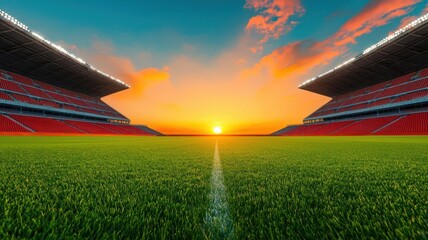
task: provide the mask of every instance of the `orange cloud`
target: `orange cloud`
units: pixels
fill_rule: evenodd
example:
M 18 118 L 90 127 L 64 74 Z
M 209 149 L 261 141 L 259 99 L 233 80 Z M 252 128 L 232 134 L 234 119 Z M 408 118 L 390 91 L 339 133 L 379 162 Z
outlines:
M 375 0 L 377 1 L 372 1 L 364 7 L 364 8 L 360 13 L 353 17 L 344 24 L 341 28 L 332 38 L 336 40 L 335 45 L 342 46 L 350 43 L 354 44 L 356 39 L 357 38 L 363 35 L 371 32 L 373 28 L 387 24 L 391 19 L 402 16 L 408 13 L 411 9 L 410 7 L 421 1 L 419 0 Z
M 299 14 L 305 12 L 299 0 L 290 0 L 286 1 L 282 0 L 247 0 L 245 7 L 248 8 L 252 8 L 259 12 L 259 14 L 250 18 L 245 29 L 249 31 L 253 30 L 263 35 L 263 37 L 260 41 L 260 43 L 264 43 L 273 38 L 277 39 L 278 38 L 298 23 L 294 21 L 290 21 L 290 17 L 296 14 Z M 262 49 L 253 48 L 253 50 L 260 50 Z
M 131 85 L 131 90 L 127 90 L 127 96 L 129 97 L 141 95 L 147 87 L 160 82 L 169 80 L 168 66 L 161 69 L 153 68 L 137 69 L 133 63 L 128 57 L 118 56 L 114 53 L 114 47 L 104 42 L 94 41 L 91 49 L 78 49 L 75 45 L 71 45 L 61 42 L 60 44 L 71 51 L 76 52 L 85 59 L 92 63 L 96 63 L 96 67 L 97 67 Z
M 269 54 L 261 58 L 253 67 L 243 70 L 241 74 L 247 84 L 257 85 L 260 89 L 258 94 L 259 98 L 275 98 L 282 104 L 278 111 L 285 115 L 284 119 L 284 124 L 291 124 L 298 123 L 317 108 L 328 100 L 328 98 L 298 89 L 297 85 L 304 80 L 311 77 L 324 66 L 330 63 L 339 56 L 345 55 L 348 50 L 347 45 L 355 43 L 357 38 L 372 31 L 373 28 L 386 24 L 393 18 L 401 16 L 409 11 L 409 7 L 419 1 L 417 0 L 383 0 L 381 1 L 374 1 L 369 4 L 360 12 L 349 20 L 335 33 L 328 38 L 322 41 L 310 41 L 306 40 L 302 41 L 294 42 L 276 49 Z M 271 99 L 270 102 L 275 101 Z
M 312 71 L 314 67 L 327 64 L 337 57 L 347 52 L 346 45 L 356 43 L 357 38 L 372 31 L 373 28 L 386 24 L 393 18 L 406 14 L 412 5 L 421 0 L 379 0 L 373 1 L 366 5 L 362 11 L 350 19 L 334 34 L 323 41 L 317 42 L 304 41 L 296 42 L 290 44 L 276 49 L 271 53 L 265 56 L 251 69 L 244 71 L 244 74 L 256 74 L 267 70 L 274 79 L 289 79 L 288 75 L 292 74 L 293 76 L 297 75 L 306 74 Z
M 131 77 L 132 87 L 131 91 L 127 91 L 137 94 L 142 94 L 146 88 L 153 84 L 159 83 L 160 82 L 169 80 L 170 76 L 168 72 L 164 70 L 168 68 L 165 68 L 162 70 L 155 68 L 148 68 L 137 71 L 129 73 Z
M 328 46 L 324 43 L 305 41 L 297 41 L 276 49 L 271 53 L 263 57 L 253 68 L 242 71 L 243 75 L 248 77 L 258 73 L 264 69 L 265 70 L 271 73 L 271 77 L 275 79 L 282 79 L 286 78 L 289 79 L 290 75 L 296 76 L 307 75 L 315 66 L 330 64 L 330 61 L 344 52 L 344 48 Z
M 393 34 L 395 31 L 400 29 L 404 27 L 412 22 L 418 18 L 419 16 L 424 15 L 428 13 L 428 3 L 423 10 L 420 14 L 421 15 L 415 16 L 409 16 L 402 18 L 399 25 L 396 29 L 396 30 L 390 32 L 390 34 Z

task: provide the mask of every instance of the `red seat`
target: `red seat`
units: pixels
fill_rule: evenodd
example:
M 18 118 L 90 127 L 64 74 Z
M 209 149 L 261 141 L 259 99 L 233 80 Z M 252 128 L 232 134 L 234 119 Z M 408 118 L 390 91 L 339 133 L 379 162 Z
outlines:
M 31 132 L 17 123 L 13 121 L 7 117 L 3 115 L 0 115 L 0 132 Z
M 83 133 L 83 132 L 77 129 L 70 126 L 59 120 L 49 118 L 39 117 L 28 116 L 18 115 L 11 115 L 12 118 L 27 126 L 37 132 L 48 133 Z
M 376 135 L 428 135 L 428 111 L 423 113 L 417 113 L 408 115 L 401 118 L 397 121 L 387 126 L 376 133 Z
M 0 79 L 0 89 L 2 89 L 11 91 L 19 93 L 25 93 L 23 89 L 22 89 L 20 85 L 14 82 L 7 80 Z

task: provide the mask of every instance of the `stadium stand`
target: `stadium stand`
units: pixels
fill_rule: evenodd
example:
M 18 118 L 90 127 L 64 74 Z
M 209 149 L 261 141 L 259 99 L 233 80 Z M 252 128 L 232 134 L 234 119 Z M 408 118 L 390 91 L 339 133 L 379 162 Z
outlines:
M 330 101 L 304 119 L 304 125 L 292 125 L 277 131 L 271 135 L 299 136 L 338 135 L 428 135 L 428 57 L 428 13 L 369 48 L 359 55 L 331 70 L 301 84 L 299 88 L 319 94 L 330 97 Z
M 340 112 L 348 112 L 346 111 L 365 109 L 385 105 L 391 103 L 395 103 L 413 100 L 415 99 L 428 97 L 428 77 L 422 77 L 414 78 L 411 82 L 409 77 L 405 77 L 406 81 L 398 84 L 394 83 L 396 80 L 400 80 L 400 78 L 392 80 L 373 86 L 374 91 L 369 87 L 340 96 L 334 98 L 328 103 L 313 113 L 307 118 L 313 118 L 319 116 L 326 116 Z
M 12 118 L 24 125 L 28 127 L 36 132 L 47 133 L 82 133 L 82 131 L 80 131 L 67 125 L 60 121 L 55 119 L 38 117 L 31 116 L 15 115 L 11 115 Z
M 0 132 L 14 132 L 18 133 L 23 132 L 50 133 L 79 134 L 88 134 L 129 135 L 157 135 L 157 132 L 149 132 L 146 130 L 142 129 L 138 126 L 120 124 L 106 123 L 95 121 L 90 122 L 88 121 L 79 121 L 60 118 L 56 118 L 13 114 L 7 113 L 9 114 L 0 114 Z
M 25 128 L 21 125 L 6 116 L 2 115 L 0 115 L 0 132 L 30 132 L 29 130 Z
M 376 117 L 367 119 L 361 119 L 350 121 L 336 121 L 328 123 L 308 124 L 295 126 L 290 126 L 273 135 L 292 136 L 340 136 L 375 135 L 428 135 L 428 112 L 424 112 L 422 113 L 416 113 L 397 116 Z
M 136 126 L 130 125 L 130 120 L 101 100 L 105 96 L 130 88 L 127 84 L 98 70 L 94 67 L 57 45 L 45 39 L 38 34 L 33 32 L 26 26 L 0 9 L 0 132 L 82 134 L 112 134 L 135 135 L 160 135 L 162 134 L 147 127 Z
M 385 135 L 396 135 L 397 132 L 402 133 L 408 135 L 428 135 L 428 111 L 423 113 L 419 113 L 407 115 L 402 117 L 396 121 L 392 123 L 377 131 L 376 134 Z

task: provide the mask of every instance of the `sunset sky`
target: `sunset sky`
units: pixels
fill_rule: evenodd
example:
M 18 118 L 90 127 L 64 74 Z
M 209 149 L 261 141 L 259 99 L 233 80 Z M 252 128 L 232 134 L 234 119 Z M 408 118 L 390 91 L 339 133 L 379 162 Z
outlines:
M 428 2 L 424 0 L 356 0 L 352 1 L 334 0 L 325 1 L 311 0 L 186 0 L 179 1 L 163 0 L 150 1 L 142 0 L 115 1 L 95 0 L 88 1 L 25 0 L 1 1 L 1 8 L 48 39 L 61 45 L 103 71 L 117 77 L 131 85 L 131 89 L 107 96 L 103 100 L 128 117 L 133 124 L 145 124 L 161 132 L 170 134 L 191 133 L 199 134 L 212 133 L 213 126 L 221 126 L 226 134 L 268 134 L 288 125 L 301 123 L 304 118 L 330 99 L 298 88 L 299 84 L 327 70 L 356 55 L 374 43 L 428 11 Z

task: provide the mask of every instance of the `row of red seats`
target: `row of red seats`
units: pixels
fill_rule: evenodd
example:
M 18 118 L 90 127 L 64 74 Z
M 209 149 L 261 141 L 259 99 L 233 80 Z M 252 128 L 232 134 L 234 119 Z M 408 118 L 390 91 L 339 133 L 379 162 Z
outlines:
M 78 130 L 75 128 L 73 128 L 58 120 L 54 119 L 38 117 L 29 116 L 17 115 L 11 115 L 11 117 L 21 123 L 30 128 L 36 132 L 55 133 L 83 133 L 82 131 Z
M 3 92 L 0 92 L 0 99 L 9 100 L 9 101 L 13 101 L 14 100 L 10 97 L 11 96 Z
M 321 123 L 321 124 L 302 125 L 298 126 L 291 130 L 283 134 L 283 135 L 294 136 L 301 136 L 310 135 L 309 133 L 325 126 L 326 124 Z
M 396 134 L 405 135 L 428 135 L 428 112 L 420 113 L 408 115 L 403 117 L 397 121 L 391 124 L 375 133 L 375 134 L 380 135 L 398 135 Z
M 82 130 L 87 133 L 94 134 L 110 134 L 133 135 L 152 135 L 134 126 L 130 125 L 117 125 L 109 123 L 102 123 L 86 122 L 70 120 L 64 120 L 64 122 L 70 125 Z
M 400 117 L 397 116 L 390 116 L 392 117 L 388 117 L 374 118 L 357 121 L 353 124 L 338 130 L 332 135 L 365 135 L 370 134 L 384 126 Z
M 44 83 L 34 80 L 35 84 L 36 83 L 42 88 L 49 91 L 51 91 L 47 93 L 52 93 L 51 97 L 58 101 L 66 103 L 74 103 L 74 101 L 81 103 L 80 101 L 85 102 L 85 104 L 74 104 L 78 105 L 91 107 L 106 111 L 107 110 L 108 111 L 111 109 L 107 109 L 106 110 L 105 105 L 107 105 L 100 100 L 96 98 L 77 93 L 73 92 L 69 90 L 60 88 Z M 63 94 L 59 94 L 58 91 L 62 93 Z M 82 99 L 86 100 L 84 101 L 80 100 Z M 93 106 L 90 104 L 92 102 Z M 113 111 L 115 111 L 114 108 Z
M 372 93 L 381 90 L 396 86 L 410 81 L 411 78 L 417 74 L 417 72 L 415 72 L 384 82 L 371 86 L 351 92 L 340 96 L 336 97 L 334 102 L 347 100 L 348 99 L 369 93 Z M 419 76 L 420 79 L 423 76 Z
M 428 96 L 428 89 L 423 90 L 419 91 L 418 91 L 403 95 L 400 96 L 392 100 L 394 101 L 391 101 L 395 103 L 400 102 L 407 101 L 419 98 L 426 97 Z
M 17 123 L 7 117 L 3 115 L 0 115 L 0 132 L 28 132 L 30 131 L 26 129 Z
M 361 109 L 371 107 L 378 106 L 393 102 L 398 102 L 410 100 L 426 96 L 425 92 L 428 87 L 428 79 L 424 79 L 411 84 L 407 84 L 405 88 L 401 89 L 402 86 L 391 88 L 387 93 L 381 92 L 377 92 L 368 94 L 358 98 L 353 98 L 352 100 L 348 100 L 331 104 L 329 106 L 325 105 L 309 116 L 314 117 L 319 116 L 326 115 L 338 112 L 345 112 L 345 111 Z M 391 95 L 397 95 L 401 92 L 409 92 L 403 95 L 398 96 L 399 101 L 395 100 Z M 370 100 L 378 98 L 382 98 L 371 103 Z M 419 91 L 413 92 L 408 91 L 413 91 L 419 89 L 424 89 Z
M 312 131 L 308 132 L 308 134 L 314 136 L 318 136 L 329 135 L 347 126 L 351 125 L 355 123 L 355 121 L 343 121 L 339 122 L 335 122 L 326 124 L 323 126 Z
M 33 86 L 34 83 L 32 79 L 18 74 L 16 74 L 12 72 L 5 72 L 4 70 L 0 70 L 2 74 L 3 73 L 4 73 L 8 75 L 9 75 L 18 82 L 32 86 Z
M 428 97 L 428 89 L 423 89 L 425 90 L 416 91 L 401 95 L 395 98 L 386 98 L 375 101 L 374 102 L 362 103 L 347 107 L 342 108 L 337 110 L 333 109 L 322 111 L 317 111 L 312 114 L 311 117 L 313 117 L 332 114 L 339 112 L 346 112 L 346 111 L 362 109 L 372 107 L 383 105 L 390 103 L 397 103 L 405 101 L 407 101 L 424 97 Z
M 96 114 L 102 114 L 102 112 L 110 112 L 106 114 L 109 115 L 119 117 L 124 117 L 119 114 L 113 109 L 100 100 L 93 97 L 86 96 L 82 94 L 75 93 L 71 91 L 65 89 L 61 89 L 48 84 L 36 81 L 20 75 L 8 72 L 7 74 L 12 76 L 18 83 L 14 82 L 11 80 L 0 79 L 0 88 L 24 94 L 30 94 L 39 98 L 52 99 L 60 102 L 69 104 L 73 104 L 84 107 L 91 108 L 100 110 Z M 41 88 L 32 87 L 35 83 Z M 58 91 L 62 93 L 64 94 L 59 94 Z M 83 99 L 87 101 L 81 100 Z
M 427 77 L 428 75 L 428 68 L 421 70 L 419 76 L 420 77 Z
M 404 76 L 385 82 L 372 86 L 358 90 L 339 96 L 335 98 L 324 106 L 328 107 L 332 107 L 337 108 L 335 107 L 350 105 L 348 104 L 344 104 L 340 102 L 348 100 L 351 102 L 355 102 L 355 98 L 362 97 L 365 98 L 358 101 L 360 102 L 366 100 L 370 100 L 375 98 L 374 94 L 377 94 L 374 92 L 381 90 L 391 88 L 398 85 L 409 82 L 408 86 L 405 90 L 410 91 L 416 89 L 421 88 L 421 86 L 414 86 L 419 83 L 426 88 L 426 83 L 421 83 L 418 81 L 410 82 L 409 83 L 410 79 L 414 76 L 418 73 L 411 73 Z M 418 76 L 418 78 L 422 78 L 426 76 L 425 72 L 428 72 L 428 68 L 423 70 L 422 70 Z M 371 96 L 364 97 L 367 93 Z M 378 98 L 382 96 L 377 96 Z M 423 81 L 425 80 L 420 80 Z
M 24 90 L 21 88 L 19 84 L 9 81 L 1 79 L 0 80 L 0 89 L 4 89 L 7 90 L 17 92 L 24 94 L 25 94 Z
M 56 102 L 47 100 L 43 98 L 34 98 L 30 97 L 27 95 L 23 95 L 14 93 L 10 93 L 0 92 L 0 99 L 6 99 L 4 100 L 14 101 L 15 98 L 17 101 L 32 104 L 52 107 L 55 108 L 62 108 L 70 110 L 72 110 L 80 112 L 86 112 L 101 115 L 105 115 L 117 117 L 124 117 L 116 112 L 103 112 L 99 110 L 95 110 L 90 108 L 79 108 L 72 105 L 64 104 L 62 105 Z M 13 98 L 10 97 L 12 96 Z
M 125 129 L 132 134 L 141 135 L 152 135 L 149 132 L 145 132 L 145 131 L 137 127 L 129 125 L 120 125 L 121 128 Z
M 417 72 L 413 72 L 413 73 L 408 74 L 394 79 L 388 83 L 392 86 L 391 87 L 399 85 L 407 82 L 411 80 L 412 77 L 417 76 Z M 380 89 L 382 88 L 382 84 L 378 84 L 379 86 L 374 85 Z M 420 76 L 419 77 L 420 79 Z
M 392 116 L 372 118 L 357 120 L 352 120 L 335 122 L 314 124 L 306 124 L 295 127 L 288 131 L 286 131 L 281 135 L 292 136 L 314 136 L 337 135 L 349 136 L 360 135 L 428 135 L 428 112 L 416 113 L 400 116 Z
M 35 96 L 47 99 L 51 99 L 51 98 L 46 92 L 42 90 L 37 88 L 24 85 L 21 85 L 29 94 Z
M 419 81 L 409 82 L 408 84 L 397 86 L 392 87 L 388 88 L 381 92 L 382 93 L 378 96 L 376 97 L 380 98 L 387 97 L 395 95 L 402 93 L 411 91 L 428 87 L 428 77 L 427 79 L 417 80 Z
M 118 125 L 110 123 L 101 123 L 70 120 L 62 120 L 43 117 L 29 116 L 11 114 L 7 116 L 0 114 L 0 132 L 31 132 L 28 130 L 16 122 L 18 122 L 27 127 L 35 132 L 44 133 L 88 134 L 103 134 L 118 135 L 116 134 L 125 135 L 151 135 L 151 134 L 131 125 Z
M 77 121 L 69 120 L 64 120 L 64 122 L 77 128 L 82 130 L 86 133 L 97 134 L 115 134 L 115 132 L 111 131 L 107 128 L 102 127 L 94 123 L 88 122 Z
M 129 125 L 115 125 L 111 124 L 97 123 L 97 125 L 99 125 L 116 133 L 121 134 L 141 135 L 149 135 L 148 133 L 136 127 Z

